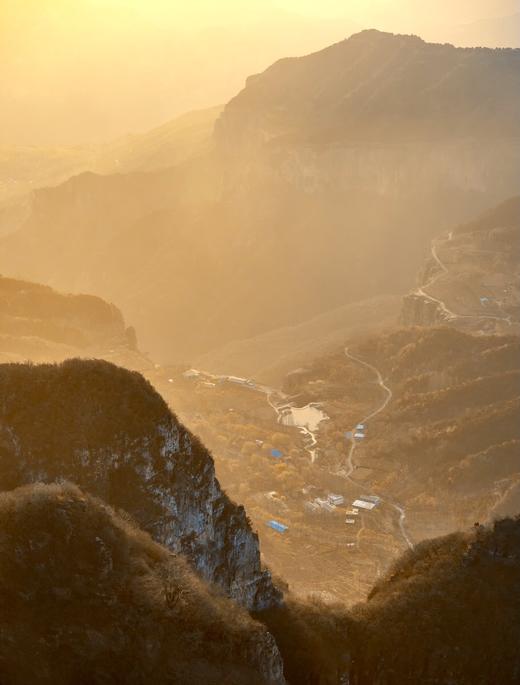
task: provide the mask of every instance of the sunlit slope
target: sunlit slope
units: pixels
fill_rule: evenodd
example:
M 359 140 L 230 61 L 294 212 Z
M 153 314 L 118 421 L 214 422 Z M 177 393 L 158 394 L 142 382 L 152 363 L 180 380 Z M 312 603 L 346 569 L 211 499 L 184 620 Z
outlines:
M 343 306 L 292 326 L 286 326 L 251 338 L 233 341 L 222 347 L 202 355 L 194 360 L 196 367 L 218 374 L 236 374 L 276 386 L 281 385 L 287 373 L 336 348 L 350 335 L 357 335 L 396 325 L 401 299 L 396 296 L 384 296 L 368 300 L 364 300 Z

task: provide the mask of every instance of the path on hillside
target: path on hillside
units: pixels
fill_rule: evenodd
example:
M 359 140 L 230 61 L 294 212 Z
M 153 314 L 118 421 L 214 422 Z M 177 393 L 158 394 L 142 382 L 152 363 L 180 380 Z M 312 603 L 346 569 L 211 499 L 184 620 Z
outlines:
M 431 246 L 431 254 L 433 259 L 439 267 L 441 269 L 430 278 L 428 282 L 415 290 L 414 294 L 422 297 L 437 304 L 445 316 L 446 320 L 464 319 L 487 320 L 493 320 L 507 323 L 510 327 L 512 324 L 512 315 L 501 317 L 492 315 L 478 314 L 471 315 L 465 314 L 458 314 L 449 309 L 444 301 L 434 297 L 425 291 L 425 288 L 428 288 L 435 284 L 443 275 L 449 273 L 448 269 L 439 256 L 437 251 L 438 241 L 432 239 Z M 449 232 L 447 239 L 442 242 L 447 243 L 451 241 L 453 237 L 453 233 Z
M 383 402 L 374 410 L 357 423 L 363 424 L 372 419 L 386 409 L 393 396 L 393 392 L 385 383 L 381 373 L 375 366 L 351 354 L 347 348 L 344 350 L 346 357 L 370 370 L 376 376 L 377 384 L 381 387 L 385 394 Z M 406 511 L 402 506 L 391 501 L 380 498 L 381 502 L 385 502 L 400 514 L 398 523 L 401 535 L 407 545 L 411 550 L 414 546 L 406 530 L 405 524 L 406 518 Z M 342 476 L 348 480 L 358 488 L 359 484 L 352 477 L 355 467 L 353 458 L 357 445 L 356 439 L 352 438 L 347 458 L 347 470 Z
M 360 424 L 364 424 L 376 416 L 383 411 L 391 400 L 393 396 L 391 389 L 385 384 L 381 374 L 377 368 L 361 359 L 356 357 L 349 352 L 347 347 L 344 351 L 346 356 L 353 361 L 367 368 L 375 374 L 377 379 L 377 384 L 382 388 L 385 393 L 385 398 L 381 405 L 358 422 Z M 352 460 L 357 444 L 355 440 L 352 440 L 348 455 L 347 456 L 347 464 L 348 468 L 345 477 L 349 479 L 354 470 L 354 466 Z

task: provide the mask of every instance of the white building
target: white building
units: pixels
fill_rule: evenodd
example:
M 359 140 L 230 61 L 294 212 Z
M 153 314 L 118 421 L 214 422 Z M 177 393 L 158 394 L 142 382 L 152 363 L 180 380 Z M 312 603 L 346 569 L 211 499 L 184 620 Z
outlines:
M 340 506 L 344 504 L 344 497 L 341 495 L 331 493 L 328 495 L 328 499 L 329 503 L 335 506 Z
M 359 508 L 367 510 L 371 510 L 375 508 L 376 504 L 376 503 L 358 499 L 359 500 L 355 500 L 352 504 L 353 507 Z
M 313 501 L 322 509 L 328 512 L 332 512 L 335 510 L 335 506 L 330 503 L 327 499 L 317 498 Z

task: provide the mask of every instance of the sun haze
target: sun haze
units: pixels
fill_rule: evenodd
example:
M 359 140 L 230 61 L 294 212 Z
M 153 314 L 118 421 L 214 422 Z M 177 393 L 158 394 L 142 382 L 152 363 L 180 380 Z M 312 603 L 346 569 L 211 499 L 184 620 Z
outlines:
M 493 35 L 486 35 L 486 19 L 513 14 L 516 4 L 507 0 L 484 2 L 435 3 L 381 0 L 326 0 L 317 4 L 312 0 L 191 0 L 24 0 L 3 0 L 0 9 L 0 56 L 2 63 L 0 122 L 0 144 L 69 144 L 104 141 L 130 132 L 145 130 L 187 110 L 223 103 L 239 91 L 248 75 L 262 70 L 281 57 L 308 53 L 344 38 L 357 30 L 374 27 L 386 30 L 415 32 L 430 40 L 457 39 L 456 26 L 484 21 L 482 44 L 493 44 Z

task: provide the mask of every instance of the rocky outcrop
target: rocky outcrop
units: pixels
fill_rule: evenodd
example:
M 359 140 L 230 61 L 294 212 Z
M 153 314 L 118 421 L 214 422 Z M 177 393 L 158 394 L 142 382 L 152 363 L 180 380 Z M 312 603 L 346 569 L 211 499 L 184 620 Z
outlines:
M 137 343 L 134 329 L 126 327 L 121 311 L 114 305 L 98 297 L 84 294 L 75 295 L 60 293 L 45 285 L 0 276 L 0 359 L 16 361 L 30 359 L 34 361 L 57 361 L 67 357 L 83 355 L 87 356 L 103 356 L 103 352 L 126 357 L 131 367 L 130 357 L 140 357 L 141 367 L 144 361 L 137 351 Z
M 269 572 L 261 568 L 258 538 L 251 528 L 243 508 L 230 501 L 217 481 L 212 457 L 199 441 L 181 425 L 162 399 L 141 376 L 104 362 L 72 360 L 57 366 L 0 365 L 0 480 L 5 490 L 30 482 L 70 480 L 119 509 L 125 510 L 156 540 L 170 549 L 185 554 L 203 578 L 216 584 L 244 607 L 258 611 L 280 603 L 281 595 L 273 586 Z
M 401 315 L 401 321 L 403 325 L 418 326 L 433 326 L 444 322 L 445 318 L 440 305 L 436 302 L 416 293 L 404 296 L 403 301 Z

